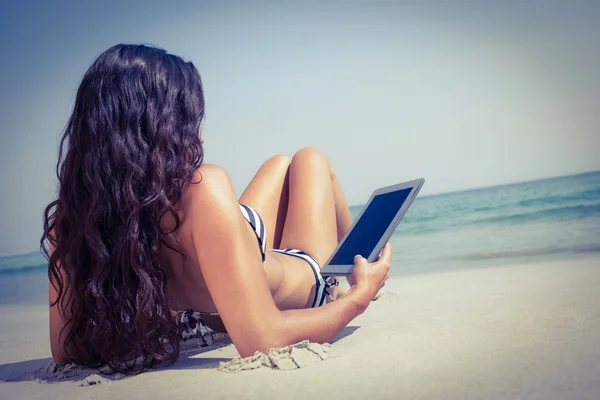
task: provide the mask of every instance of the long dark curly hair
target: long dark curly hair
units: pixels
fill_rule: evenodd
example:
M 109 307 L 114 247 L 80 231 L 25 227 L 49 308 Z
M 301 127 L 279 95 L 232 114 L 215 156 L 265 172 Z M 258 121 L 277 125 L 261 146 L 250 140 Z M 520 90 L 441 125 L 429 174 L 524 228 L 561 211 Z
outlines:
M 41 251 L 49 261 L 48 276 L 59 296 L 54 303 L 67 323 L 60 334 L 63 350 L 70 360 L 95 368 L 107 366 L 114 371 L 130 372 L 147 369 L 159 361 L 174 361 L 179 353 L 177 328 L 170 315 L 165 293 L 169 272 L 158 258 L 159 247 L 166 246 L 185 256 L 178 248 L 174 233 L 181 223 L 175 208 L 203 160 L 203 150 L 199 132 L 204 115 L 204 99 L 200 75 L 192 63 L 158 48 L 149 46 L 120 44 L 110 48 L 98 57 L 85 74 L 77 92 L 74 109 L 61 139 L 56 173 L 59 181 L 58 199 L 49 204 L 44 212 L 44 232 L 40 242 Z M 168 232 L 161 231 L 159 221 L 168 212 L 175 220 L 175 228 Z

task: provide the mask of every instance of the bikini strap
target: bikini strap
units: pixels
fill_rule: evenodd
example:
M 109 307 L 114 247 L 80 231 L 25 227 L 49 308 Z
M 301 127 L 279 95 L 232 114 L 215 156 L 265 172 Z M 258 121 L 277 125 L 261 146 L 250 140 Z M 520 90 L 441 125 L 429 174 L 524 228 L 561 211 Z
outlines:
M 323 276 L 323 279 L 325 283 L 325 287 L 324 291 L 327 297 L 329 298 L 330 302 L 334 301 L 333 296 L 328 290 L 329 288 L 339 286 L 339 282 L 335 276 Z

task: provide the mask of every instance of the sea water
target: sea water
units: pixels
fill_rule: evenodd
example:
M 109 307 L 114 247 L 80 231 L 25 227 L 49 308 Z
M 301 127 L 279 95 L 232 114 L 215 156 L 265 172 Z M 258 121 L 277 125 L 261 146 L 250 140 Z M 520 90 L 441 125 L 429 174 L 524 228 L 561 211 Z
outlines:
M 570 257 L 600 252 L 600 172 L 584 174 L 417 198 L 398 226 L 390 241 L 393 248 L 392 267 L 396 273 L 421 273 L 453 268 L 473 268 L 491 265 L 526 262 L 555 257 Z M 350 210 L 356 215 L 361 207 L 354 207 Z
M 580 256 L 600 252 L 600 171 L 578 175 L 430 196 L 418 196 L 398 226 L 390 241 L 393 248 L 392 275 L 400 277 L 406 274 L 428 273 L 456 268 L 482 268 L 497 264 L 514 264 L 551 258 Z M 0 304 L 42 303 L 47 300 L 47 262 L 40 253 L 20 255 L 0 258 Z M 361 210 L 362 206 L 350 207 L 354 219 Z

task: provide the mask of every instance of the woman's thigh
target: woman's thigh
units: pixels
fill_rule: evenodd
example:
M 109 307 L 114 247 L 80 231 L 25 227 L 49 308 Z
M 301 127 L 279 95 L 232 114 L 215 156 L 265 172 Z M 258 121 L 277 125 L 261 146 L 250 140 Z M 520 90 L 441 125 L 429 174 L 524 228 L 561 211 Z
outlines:
M 291 157 L 284 155 L 277 155 L 268 159 L 260 168 L 248 186 L 240 197 L 240 203 L 245 204 L 255 209 L 262 218 L 266 228 L 267 248 L 279 248 L 283 229 L 287 211 L 288 197 L 288 171 L 291 161 Z
M 320 151 L 313 147 L 309 147 L 301 150 L 294 155 L 289 170 L 289 198 L 286 218 L 281 241 L 281 248 L 295 248 L 305 251 L 315 258 L 321 267 L 329 257 L 337 245 L 336 209 L 334 199 L 334 192 L 331 178 L 329 162 Z

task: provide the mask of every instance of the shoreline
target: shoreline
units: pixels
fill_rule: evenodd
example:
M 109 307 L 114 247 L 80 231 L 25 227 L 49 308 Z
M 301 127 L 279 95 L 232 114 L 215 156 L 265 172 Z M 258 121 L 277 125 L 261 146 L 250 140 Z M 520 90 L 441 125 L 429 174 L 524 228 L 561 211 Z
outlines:
M 471 271 L 484 270 L 498 268 L 517 268 L 520 266 L 525 266 L 558 262 L 565 263 L 587 261 L 600 260 L 600 251 L 589 251 L 591 252 L 563 253 L 550 253 L 542 255 L 528 256 L 517 258 L 501 258 L 484 260 L 464 261 L 455 260 L 428 262 L 421 264 L 408 264 L 404 267 L 397 267 L 390 277 L 390 281 L 412 277 L 451 273 L 461 271 Z M 391 263 L 401 263 L 402 261 L 393 259 Z

